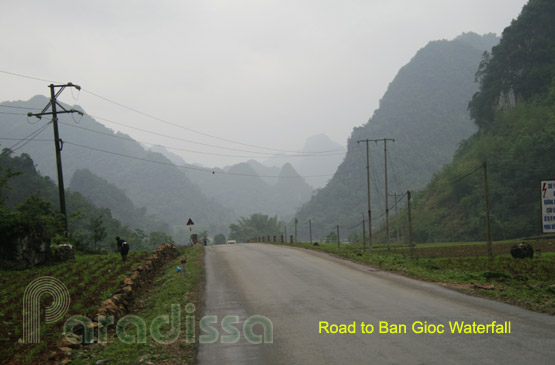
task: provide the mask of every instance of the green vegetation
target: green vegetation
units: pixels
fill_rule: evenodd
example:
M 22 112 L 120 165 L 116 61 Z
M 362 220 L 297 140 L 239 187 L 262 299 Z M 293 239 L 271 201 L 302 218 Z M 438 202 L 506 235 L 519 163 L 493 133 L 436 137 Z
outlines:
M 485 197 L 483 163 L 487 162 L 488 172 L 492 235 L 494 240 L 541 235 L 540 181 L 552 178 L 552 165 L 547 157 L 552 154 L 555 143 L 555 87 L 553 81 L 555 66 L 555 26 L 551 20 L 555 15 L 555 5 L 552 1 L 534 0 L 527 4 L 518 19 L 505 29 L 501 43 L 493 49 L 491 58 L 483 60 L 477 75 L 481 81 L 480 91 L 475 95 L 469 106 L 473 117 L 480 128 L 479 132 L 460 145 L 453 161 L 434 177 L 426 189 L 415 196 L 413 213 L 414 221 L 414 237 L 417 242 L 452 240 L 476 240 L 485 238 Z M 514 94 L 515 98 L 509 103 L 505 101 L 507 94 Z
M 0 299 L 0 358 L 7 363 L 12 359 L 18 363 L 38 363 L 46 360 L 49 354 L 46 350 L 51 350 L 62 337 L 62 323 L 42 324 L 40 334 L 41 344 L 20 344 L 17 339 L 22 338 L 23 324 L 23 294 L 27 285 L 37 278 L 45 276 L 52 276 L 62 281 L 69 291 L 71 301 L 68 313 L 75 315 L 83 315 L 92 319 L 102 300 L 119 286 L 120 280 L 151 253 L 131 251 L 126 262 L 122 262 L 121 258 L 117 253 L 102 255 L 78 255 L 74 261 L 19 271 L 0 271 L 0 290 L 3 294 Z M 41 308 L 44 308 L 48 300 L 52 300 L 48 294 L 41 298 Z
M 169 225 L 161 221 L 155 216 L 150 216 L 146 214 L 146 208 L 136 208 L 132 201 L 128 198 L 124 191 L 120 189 L 115 185 L 95 175 L 88 170 L 76 170 L 72 178 L 68 189 L 74 192 L 78 192 L 95 204 L 95 206 L 110 209 L 113 217 L 119 220 L 125 225 L 135 229 L 140 229 L 146 232 L 151 232 L 156 231 L 161 232 L 170 233 L 170 229 Z
M 191 364 L 195 362 L 196 349 L 199 332 L 198 328 L 188 327 L 187 316 L 201 317 L 202 309 L 200 297 L 204 281 L 204 248 L 201 244 L 194 247 L 180 249 L 180 258 L 172 261 L 163 269 L 163 273 L 155 279 L 153 284 L 138 300 L 132 314 L 138 316 L 144 320 L 147 325 L 146 343 L 123 343 L 117 336 L 113 330 L 109 331 L 108 344 L 86 346 L 83 351 L 73 351 L 71 358 L 73 364 L 90 364 L 102 360 L 106 360 L 110 363 L 142 363 L 166 361 L 172 360 L 181 363 Z M 171 314 L 171 305 L 179 305 L 180 311 L 179 331 L 175 341 L 168 344 L 163 344 L 154 340 L 150 332 L 150 324 L 158 317 Z M 176 266 L 181 266 L 180 259 L 187 256 L 187 274 L 184 278 L 181 273 L 176 272 Z M 170 330 L 169 325 L 163 325 L 161 329 L 163 334 Z M 192 341 L 187 343 L 187 337 L 191 338 L 196 338 Z M 128 329 L 131 334 L 135 329 Z M 193 308 L 190 314 L 186 311 Z
M 506 254 L 499 254 L 492 260 L 485 256 L 485 243 L 463 244 L 436 244 L 431 247 L 415 248 L 415 257 L 410 259 L 408 247 L 398 248 L 396 253 L 387 253 L 384 245 L 377 246 L 373 254 L 362 253 L 362 245 L 341 245 L 340 249 L 333 243 L 316 246 L 304 243 L 294 245 L 286 244 L 285 245 L 317 250 L 337 255 L 355 262 L 377 267 L 384 270 L 391 271 L 410 277 L 439 283 L 475 295 L 483 296 L 513 304 L 537 311 L 555 314 L 555 243 L 546 241 L 543 246 L 530 242 L 537 247 L 545 247 L 541 256 L 530 259 L 514 259 Z M 506 252 L 514 242 L 502 243 L 493 244 L 497 253 Z M 435 257 L 426 257 L 431 251 Z M 476 248 L 479 244 L 482 250 Z
M 8 245 L 14 235 L 34 234 L 38 238 L 41 234 L 46 242 L 52 240 L 56 234 L 63 232 L 61 216 L 55 207 L 59 207 L 58 189 L 52 180 L 47 177 L 40 176 L 35 169 L 33 160 L 26 154 L 13 157 L 11 151 L 4 149 L 0 156 L 0 216 L 0 232 L 2 257 L 8 257 L 13 250 Z M 172 243 L 173 239 L 164 232 L 152 231 L 148 237 L 141 229 L 132 230 L 113 217 L 109 209 L 96 207 L 87 199 L 80 194 L 66 190 L 66 203 L 69 214 L 69 242 L 78 250 L 86 252 L 115 252 L 115 237 L 120 236 L 128 241 L 132 250 L 137 250 L 153 249 L 162 243 Z
M 531 0 L 523 9 L 519 17 L 503 32 L 503 36 L 499 45 L 493 48 L 491 54 L 485 52 L 476 77 L 481 83 L 480 91 L 474 95 L 469 106 L 472 117 L 481 129 L 498 128 L 496 121 L 496 112 L 532 98 L 536 95 L 548 93 L 553 84 L 555 73 L 554 61 L 555 57 L 555 26 L 552 21 L 555 13 L 555 2 L 548 0 Z
M 488 50 L 499 41 L 493 34 L 481 36 L 468 32 L 450 41 L 445 40 L 431 42 L 419 51 L 409 63 L 401 68 L 381 100 L 380 105 L 367 124 L 354 129 L 348 142 L 348 150 L 344 160 L 326 187 L 316 192 L 312 199 L 299 210 L 297 216 L 300 223 L 312 218 L 313 231 L 326 231 L 325 227 L 350 226 L 361 220 L 361 212 L 367 212 L 366 159 L 366 144 L 356 142 L 370 138 L 393 138 L 396 142 L 388 142 L 389 194 L 422 188 L 441 167 L 451 161 L 459 143 L 477 130 L 469 117 L 467 107 L 470 98 L 477 90 L 474 76 L 484 50 Z M 371 189 L 373 217 L 377 217 L 385 211 L 384 187 L 384 143 L 370 142 Z M 299 224 L 299 236 L 308 239 L 307 224 Z M 390 206 L 393 199 L 389 198 Z
M 255 237 L 260 237 L 270 235 L 281 235 L 282 223 L 278 221 L 278 216 L 270 217 L 263 214 L 256 213 L 258 214 L 252 214 L 249 218 L 241 217 L 236 224 L 230 224 L 230 230 L 229 239 L 238 241 L 239 242 L 246 242 Z
M 226 242 L 226 238 L 223 234 L 219 233 L 221 234 L 216 234 L 214 238 L 214 244 L 218 245 L 221 244 L 225 244 Z

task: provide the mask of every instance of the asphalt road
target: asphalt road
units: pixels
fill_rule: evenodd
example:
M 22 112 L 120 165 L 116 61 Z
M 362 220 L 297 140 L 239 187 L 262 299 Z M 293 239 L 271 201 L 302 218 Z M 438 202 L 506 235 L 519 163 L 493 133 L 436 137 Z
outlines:
M 212 315 L 209 326 L 220 335 L 215 342 L 199 345 L 198 364 L 555 364 L 555 317 L 536 313 L 505 304 L 469 296 L 434 284 L 416 281 L 307 250 L 261 244 L 239 244 L 206 247 L 206 261 L 207 276 L 205 315 Z M 246 319 L 256 315 L 266 316 L 273 324 L 273 343 L 252 344 L 247 341 L 243 325 Z M 510 334 L 451 333 L 450 322 L 486 324 L 510 322 Z M 355 333 L 320 333 L 320 322 L 328 322 L 327 330 L 335 330 L 332 324 L 354 325 Z M 420 322 L 444 327 L 444 333 L 418 333 Z M 229 328 L 231 322 L 240 334 L 240 341 L 231 344 L 221 343 L 238 334 Z M 262 325 L 254 325 L 254 334 L 262 334 Z M 362 321 L 367 332 L 374 326 L 372 333 L 362 333 Z M 228 317 L 222 329 L 222 318 L 235 315 L 239 318 Z M 200 335 L 209 333 L 201 330 Z

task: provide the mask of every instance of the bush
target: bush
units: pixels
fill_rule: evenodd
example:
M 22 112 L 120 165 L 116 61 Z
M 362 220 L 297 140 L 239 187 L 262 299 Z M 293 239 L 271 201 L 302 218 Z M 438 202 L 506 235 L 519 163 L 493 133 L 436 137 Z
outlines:
M 214 244 L 218 245 L 219 244 L 225 244 L 226 242 L 226 238 L 223 234 L 219 233 L 221 234 L 217 234 L 214 238 Z

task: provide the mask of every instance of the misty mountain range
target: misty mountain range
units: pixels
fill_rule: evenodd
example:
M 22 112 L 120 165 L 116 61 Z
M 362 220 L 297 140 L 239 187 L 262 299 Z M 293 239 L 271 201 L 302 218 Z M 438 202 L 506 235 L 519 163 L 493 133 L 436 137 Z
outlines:
M 477 130 L 468 115 L 467 104 L 477 87 L 473 80 L 483 52 L 500 41 L 494 34 L 482 36 L 467 32 L 451 41 L 444 40 L 431 42 L 417 53 L 411 61 L 398 72 L 368 123 L 355 129 L 349 139 L 347 152 L 324 135 L 316 135 L 307 140 L 300 153 L 329 151 L 326 157 L 307 156 L 286 161 L 277 155 L 262 163 L 252 160 L 221 169 L 202 168 L 161 147 L 145 148 L 125 134 L 115 132 L 86 115 L 78 124 L 70 115 L 60 115 L 60 135 L 65 142 L 62 154 L 66 181 L 71 182 L 76 171 L 85 169 L 123 192 L 143 214 L 153 215 L 175 227 L 183 227 L 189 216 L 214 232 L 226 232 L 229 225 L 239 217 L 257 213 L 280 216 L 283 220 L 292 219 L 296 214 L 300 222 L 312 218 L 315 225 L 353 224 L 366 209 L 366 168 L 365 149 L 356 141 L 368 138 L 394 138 L 396 142 L 389 144 L 391 165 L 390 193 L 423 187 L 435 172 L 450 161 L 459 143 Z M 24 138 L 47 121 L 30 124 L 24 113 L 42 109 L 48 102 L 47 97 L 37 96 L 28 101 L 8 102 L 1 104 L 24 109 L 21 115 L 0 114 L 0 134 L 12 138 Z M 34 140 L 15 151 L 26 152 L 32 157 L 41 173 L 57 179 L 50 127 Z M 371 144 L 373 210 L 383 210 L 383 145 Z M 334 175 L 328 183 L 329 176 L 309 181 L 318 189 L 313 197 L 313 188 L 299 176 Z M 75 183 L 73 187 L 87 185 Z
M 363 219 L 361 214 L 367 214 L 366 143 L 361 140 L 387 138 L 396 140 L 387 142 L 388 156 L 389 194 L 403 193 L 410 189 L 414 191 L 425 186 L 434 174 L 451 161 L 459 143 L 476 132 L 477 127 L 469 117 L 468 103 L 479 86 L 474 80 L 484 51 L 488 51 L 500 41 L 493 33 L 482 36 L 472 33 L 465 33 L 452 40 L 433 41 L 418 51 L 408 64 L 401 68 L 381 100 L 379 107 L 365 125 L 355 128 L 348 142 L 348 150 L 345 158 L 326 187 L 318 191 L 311 200 L 298 211 L 298 220 L 304 222 L 311 218 L 314 229 L 333 226 L 337 224 L 350 226 Z M 384 142 L 369 142 L 373 223 L 377 224 L 382 221 L 385 209 Z M 389 196 L 389 208 L 393 209 L 393 197 Z
M 95 203 L 112 210 L 115 216 L 126 222 L 136 221 L 136 209 L 140 209 L 143 216 L 147 213 L 175 227 L 182 227 L 190 216 L 198 224 L 216 232 L 227 232 L 228 226 L 241 216 L 259 212 L 279 216 L 283 219 L 292 217 L 296 209 L 311 197 L 312 189 L 288 163 L 281 168 L 267 167 L 253 161 L 238 164 L 224 169 L 209 169 L 186 163 L 181 157 L 159 146 L 148 149 L 125 134 L 113 131 L 85 114 L 82 120 L 62 113 L 59 117 L 60 135 L 63 141 L 62 162 L 66 186 L 90 198 Z M 0 135 L 12 138 L 24 138 L 41 127 L 46 127 L 34 140 L 15 149 L 14 154 L 27 153 L 33 158 L 41 174 L 57 180 L 56 166 L 51 127 L 45 119 L 29 122 L 25 114 L 29 111 L 39 110 L 50 101 L 45 96 L 36 96 L 28 101 L 7 102 L 0 104 L 23 111 L 15 114 L 0 114 Z M 3 143 L 3 148 L 15 145 L 13 143 Z M 106 198 L 111 194 L 117 194 L 117 199 Z M 262 178 L 257 175 L 272 176 Z M 121 194 L 129 198 L 128 202 Z

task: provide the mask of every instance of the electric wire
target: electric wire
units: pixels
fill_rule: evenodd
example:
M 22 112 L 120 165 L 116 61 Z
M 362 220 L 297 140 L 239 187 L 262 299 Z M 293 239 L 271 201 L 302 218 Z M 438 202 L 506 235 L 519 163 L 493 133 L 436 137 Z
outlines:
M 167 146 L 162 144 L 143 141 L 128 137 L 124 137 L 119 135 L 102 132 L 80 126 L 78 126 L 68 123 L 60 122 L 57 123 L 76 128 L 90 132 L 95 133 L 113 138 L 136 142 L 148 145 L 154 146 L 158 146 L 163 147 L 167 149 L 199 154 L 218 156 L 226 157 L 249 158 L 278 158 L 301 157 L 325 157 L 334 155 L 336 154 L 316 155 L 308 155 L 304 154 L 290 155 L 273 155 L 267 156 L 245 155 L 235 155 L 214 153 L 180 148 Z M 182 141 L 187 141 L 176 137 L 166 136 L 168 138 L 176 139 Z M 75 124 L 80 124 L 79 123 L 74 120 Z M 188 142 L 196 143 L 192 141 Z
M 265 175 L 242 174 L 218 170 L 217 172 L 215 169 L 203 168 L 187 165 L 177 165 L 171 162 L 164 162 L 152 160 L 147 159 L 128 155 L 120 153 L 83 145 L 64 140 L 65 144 L 100 152 L 142 161 L 181 168 L 191 170 L 201 171 L 206 173 L 219 174 L 238 176 L 252 177 L 269 178 L 313 178 L 327 176 L 331 175 L 322 175 L 300 176 L 301 175 L 293 176 Z
M 298 151 L 293 151 L 266 147 L 240 142 L 198 131 L 194 129 L 186 127 L 182 125 L 168 121 L 137 109 L 123 104 L 101 95 L 100 94 L 84 88 L 81 88 L 82 91 L 100 99 L 141 115 L 166 124 L 179 128 L 207 137 L 212 138 L 234 144 L 246 146 L 253 148 L 277 152 L 294 153 L 298 153 Z M 54 81 L 45 79 L 21 74 L 3 70 L 0 70 L 0 73 L 2 73 L 25 78 L 39 81 L 50 82 L 56 82 Z M 312 152 L 313 154 L 317 154 L 335 151 L 336 149 L 331 150 Z M 256 152 L 260 154 L 264 152 Z
M 46 124 L 42 126 L 21 140 L 17 142 L 9 148 L 12 152 L 16 152 L 18 150 L 22 148 L 30 142 L 41 133 L 42 133 L 50 123 L 46 123 Z
M 209 147 L 232 151 L 250 153 L 267 155 L 268 157 L 279 158 L 289 157 L 292 155 L 285 154 L 281 154 L 269 153 L 258 151 L 252 151 L 239 149 L 220 146 L 199 142 L 185 139 L 160 133 L 118 122 L 105 118 L 84 113 L 85 115 L 95 119 L 101 120 L 110 123 L 126 127 L 132 129 L 137 130 L 142 132 L 159 136 L 183 142 Z M 341 155 L 345 153 L 331 153 L 329 154 L 308 154 L 305 156 L 324 156 L 322 157 L 330 156 Z
M 198 131 L 194 129 L 186 127 L 182 125 L 165 120 L 155 116 L 125 105 L 98 94 L 84 88 L 83 91 L 96 97 L 128 110 L 166 124 L 189 131 L 190 132 L 211 138 L 230 143 L 259 149 L 272 151 L 276 152 L 297 153 L 297 151 L 278 149 L 266 147 L 234 141 L 229 139 L 225 138 Z M 330 151 L 320 151 L 314 153 L 324 153 Z

